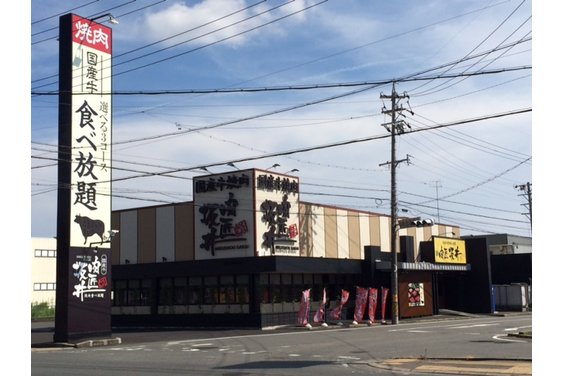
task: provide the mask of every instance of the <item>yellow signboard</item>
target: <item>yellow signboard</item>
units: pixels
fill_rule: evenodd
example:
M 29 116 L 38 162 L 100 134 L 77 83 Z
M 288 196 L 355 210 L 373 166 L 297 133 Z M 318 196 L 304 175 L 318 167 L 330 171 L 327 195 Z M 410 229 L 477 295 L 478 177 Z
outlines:
M 447 238 L 433 237 L 434 251 L 434 255 L 435 263 L 467 264 L 466 255 L 465 241 L 459 239 Z

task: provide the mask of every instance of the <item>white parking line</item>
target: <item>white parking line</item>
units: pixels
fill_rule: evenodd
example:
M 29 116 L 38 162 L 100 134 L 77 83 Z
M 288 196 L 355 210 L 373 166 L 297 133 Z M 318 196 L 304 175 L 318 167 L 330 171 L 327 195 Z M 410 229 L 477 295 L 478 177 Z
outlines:
M 496 335 L 491 338 L 502 341 L 513 342 L 522 343 L 527 342 L 522 340 L 510 339 L 505 336 L 507 335 L 501 334 L 500 335 Z M 504 337 L 506 338 L 502 338 L 502 336 Z

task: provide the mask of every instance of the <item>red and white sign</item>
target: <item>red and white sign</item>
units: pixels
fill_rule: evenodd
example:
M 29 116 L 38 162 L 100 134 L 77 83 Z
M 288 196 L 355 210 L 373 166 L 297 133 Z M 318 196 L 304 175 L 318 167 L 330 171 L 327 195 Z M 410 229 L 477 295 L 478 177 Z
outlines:
M 349 296 L 349 291 L 342 289 L 341 292 L 341 299 L 339 305 L 332 310 L 330 314 L 330 317 L 335 320 L 340 320 L 343 306 L 347 303 Z
M 304 326 L 308 324 L 310 307 L 310 299 L 309 301 L 310 294 L 310 289 L 305 289 L 307 290 L 302 291 L 302 297 L 300 307 L 297 318 L 297 324 L 301 326 Z
M 77 15 L 73 15 L 72 19 L 73 21 L 73 25 L 72 32 L 73 42 L 83 46 L 95 49 L 103 53 L 111 55 L 112 53 L 112 30 L 108 27 L 90 20 L 81 17 Z
M 370 288 L 369 290 L 368 303 L 368 314 L 369 320 L 371 323 L 375 322 L 376 312 L 378 301 L 378 289 L 376 288 Z
M 326 294 L 326 290 L 324 287 L 323 292 L 322 300 L 321 302 L 318 309 L 315 314 L 313 320 L 315 323 L 324 322 L 325 320 L 325 306 L 327 302 Z
M 356 291 L 355 307 L 354 316 L 354 321 L 358 322 L 362 321 L 366 307 L 368 295 L 368 290 L 365 288 L 357 286 Z
M 73 55 L 72 68 L 72 137 L 69 157 L 71 161 L 71 193 L 70 198 L 71 214 L 70 247 L 88 247 L 93 244 L 100 248 L 110 248 L 111 218 L 111 179 L 112 91 L 112 29 L 76 15 L 72 15 L 72 51 Z

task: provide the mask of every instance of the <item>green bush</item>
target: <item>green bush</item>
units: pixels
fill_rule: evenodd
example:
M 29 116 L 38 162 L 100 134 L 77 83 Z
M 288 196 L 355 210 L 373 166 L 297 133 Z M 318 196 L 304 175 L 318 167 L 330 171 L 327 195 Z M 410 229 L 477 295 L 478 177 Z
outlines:
M 31 308 L 31 318 L 33 319 L 54 318 L 55 314 L 55 309 L 49 306 L 49 304 L 45 302 L 41 303 L 32 303 Z

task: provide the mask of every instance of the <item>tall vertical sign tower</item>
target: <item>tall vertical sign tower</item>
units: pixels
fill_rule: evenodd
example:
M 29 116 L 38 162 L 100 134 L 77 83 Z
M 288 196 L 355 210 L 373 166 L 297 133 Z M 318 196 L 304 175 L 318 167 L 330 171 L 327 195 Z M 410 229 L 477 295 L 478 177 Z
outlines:
M 111 98 L 112 87 L 111 74 L 112 32 L 110 28 L 74 14 L 60 16 L 59 57 L 59 142 L 57 224 L 57 264 L 55 329 L 54 342 L 66 342 L 93 337 L 111 336 L 111 257 L 110 253 L 111 223 L 111 132 L 112 105 Z

